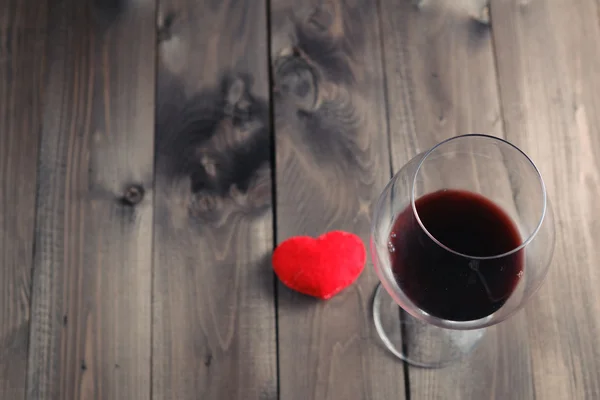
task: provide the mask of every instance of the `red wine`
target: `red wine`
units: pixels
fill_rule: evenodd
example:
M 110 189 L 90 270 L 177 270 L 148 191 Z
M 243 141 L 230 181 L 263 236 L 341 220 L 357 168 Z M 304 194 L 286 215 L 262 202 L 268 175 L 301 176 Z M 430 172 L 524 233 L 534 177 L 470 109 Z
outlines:
M 508 215 L 498 206 L 483 196 L 471 192 L 456 190 L 441 190 L 416 199 L 415 205 L 420 219 L 430 234 L 449 249 L 468 256 L 461 256 L 445 249 L 431 239 L 417 222 L 411 206 L 398 215 L 389 238 L 389 248 L 393 271 L 399 285 L 411 301 L 424 311 L 439 318 L 456 321 L 468 321 L 486 317 L 499 309 L 515 289 L 523 270 L 523 249 L 505 257 L 486 260 L 471 258 L 494 256 L 509 252 L 521 245 L 522 241 L 517 227 Z

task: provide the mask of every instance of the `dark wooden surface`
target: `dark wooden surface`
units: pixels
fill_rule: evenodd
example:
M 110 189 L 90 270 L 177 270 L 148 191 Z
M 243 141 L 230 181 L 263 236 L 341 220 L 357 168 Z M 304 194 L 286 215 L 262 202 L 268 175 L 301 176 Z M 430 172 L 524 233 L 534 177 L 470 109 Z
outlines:
M 363 0 L 205 0 L 0 0 L 0 399 L 178 399 L 570 399 L 600 399 L 600 273 L 598 269 L 600 120 L 600 4 L 593 0 Z M 376 279 L 369 262 L 357 283 L 326 303 L 299 295 L 276 281 L 269 263 L 273 246 L 292 236 L 346 228 L 367 241 L 372 203 L 394 171 L 419 152 L 450 136 L 475 132 L 487 133 L 513 141 L 535 160 L 545 178 L 556 216 L 557 242 L 552 269 L 544 286 L 523 311 L 490 331 L 484 343 L 464 362 L 439 370 L 423 370 L 400 364 L 384 350 L 373 328 L 370 308 Z
M 557 229 L 557 237 L 553 265 L 546 282 L 525 312 L 528 323 L 533 385 L 537 399 L 554 398 L 591 399 L 600 398 L 600 293 L 597 286 L 600 281 L 599 258 L 600 209 L 596 205 L 599 193 L 600 121 L 600 43 L 599 2 L 584 0 L 568 2 L 550 0 L 515 3 L 493 3 L 491 11 L 495 22 L 494 36 L 497 52 L 499 85 L 507 138 L 526 149 L 538 164 L 545 179 L 553 206 Z
M 204 2 L 159 1 L 158 21 L 159 25 L 156 126 L 156 192 L 153 291 L 153 399 L 276 399 L 277 393 L 274 280 L 268 259 L 273 245 L 271 169 L 270 165 L 271 143 L 266 2 L 247 0 Z
M 271 62 L 273 73 L 273 89 L 276 173 L 277 243 L 296 235 L 318 236 L 329 230 L 343 229 L 360 235 L 366 244 L 368 240 L 372 202 L 390 178 L 389 154 L 387 148 L 387 130 L 378 10 L 371 1 L 334 1 L 325 3 L 316 1 L 274 0 L 271 4 Z M 378 342 L 371 312 L 371 298 L 377 279 L 370 263 L 357 283 L 330 301 L 320 302 L 294 292 L 280 284 L 277 291 L 278 307 L 279 379 L 281 399 L 400 399 L 404 397 L 403 364 L 394 362 Z
M 389 97 L 390 132 L 403 132 L 391 135 L 392 161 L 394 170 L 398 170 L 415 155 L 450 137 L 467 133 L 485 133 L 505 138 L 495 69 L 493 43 L 486 1 L 423 1 L 419 7 L 404 1 L 382 0 L 382 22 Z M 409 378 L 411 399 L 427 398 L 478 399 L 488 398 L 509 399 L 532 399 L 533 395 L 526 324 L 524 314 L 520 313 L 502 324 L 489 328 L 484 340 L 467 360 L 440 370 L 410 368 Z M 451 175 L 457 171 L 446 171 Z
M 38 57 L 46 68 L 41 88 L 43 95 L 41 137 L 39 147 L 37 199 L 27 391 L 27 399 L 148 399 L 150 395 L 152 234 L 153 228 L 153 150 L 155 9 L 151 2 L 111 5 L 106 2 L 84 2 L 76 0 L 52 1 L 47 8 L 46 52 Z
M 36 176 L 38 145 L 41 122 L 41 83 L 44 72 L 44 61 L 43 54 L 45 49 L 46 5 L 42 1 L 32 8 L 33 2 L 1 1 L 0 6 L 0 399 L 23 398 L 25 392 L 30 316 L 32 255 L 35 219 Z

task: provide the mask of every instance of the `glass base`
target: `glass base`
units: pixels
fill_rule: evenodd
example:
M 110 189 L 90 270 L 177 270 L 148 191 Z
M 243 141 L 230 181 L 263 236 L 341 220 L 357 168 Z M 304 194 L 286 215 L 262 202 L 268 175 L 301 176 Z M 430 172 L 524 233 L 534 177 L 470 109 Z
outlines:
M 393 299 L 380 283 L 376 289 L 373 304 L 373 313 L 375 326 L 380 337 L 388 349 L 398 358 L 414 366 L 426 368 L 440 368 L 459 361 L 471 353 L 477 346 L 483 337 L 486 329 L 464 330 L 452 330 L 438 327 L 415 318 L 403 310 Z

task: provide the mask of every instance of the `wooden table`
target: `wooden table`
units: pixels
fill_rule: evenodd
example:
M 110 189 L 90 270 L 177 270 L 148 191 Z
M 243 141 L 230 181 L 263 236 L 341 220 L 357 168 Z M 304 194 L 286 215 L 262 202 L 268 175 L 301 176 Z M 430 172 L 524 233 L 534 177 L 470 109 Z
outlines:
M 600 399 L 600 26 L 600 2 L 591 0 L 461 0 L 270 0 L 0 0 L 0 399 L 175 399 L 319 399 Z M 376 279 L 370 263 L 356 284 L 329 301 L 317 301 L 291 291 L 276 281 L 269 261 L 273 246 L 291 236 L 345 228 L 367 240 L 373 201 L 389 179 L 409 158 L 448 137 L 473 132 L 490 133 L 515 143 L 535 160 L 544 175 L 556 216 L 557 240 L 553 265 L 543 288 L 520 314 L 490 330 L 487 342 L 466 361 L 441 370 L 414 369 L 393 359 L 379 341 L 369 312 Z

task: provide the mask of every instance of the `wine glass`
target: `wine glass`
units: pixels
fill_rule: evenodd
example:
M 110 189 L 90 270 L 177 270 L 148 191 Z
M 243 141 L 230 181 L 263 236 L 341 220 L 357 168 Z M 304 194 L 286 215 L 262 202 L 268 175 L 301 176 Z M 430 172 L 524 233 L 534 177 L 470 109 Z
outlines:
M 414 157 L 390 181 L 380 196 L 373 215 L 370 245 L 374 267 L 381 283 L 377 287 L 373 303 L 374 321 L 379 335 L 386 346 L 394 355 L 415 366 L 435 368 L 444 366 L 469 354 L 483 337 L 486 327 L 499 323 L 517 312 L 540 286 L 547 273 L 554 247 L 553 216 L 542 177 L 531 159 L 517 147 L 503 139 L 480 134 L 453 137 Z

